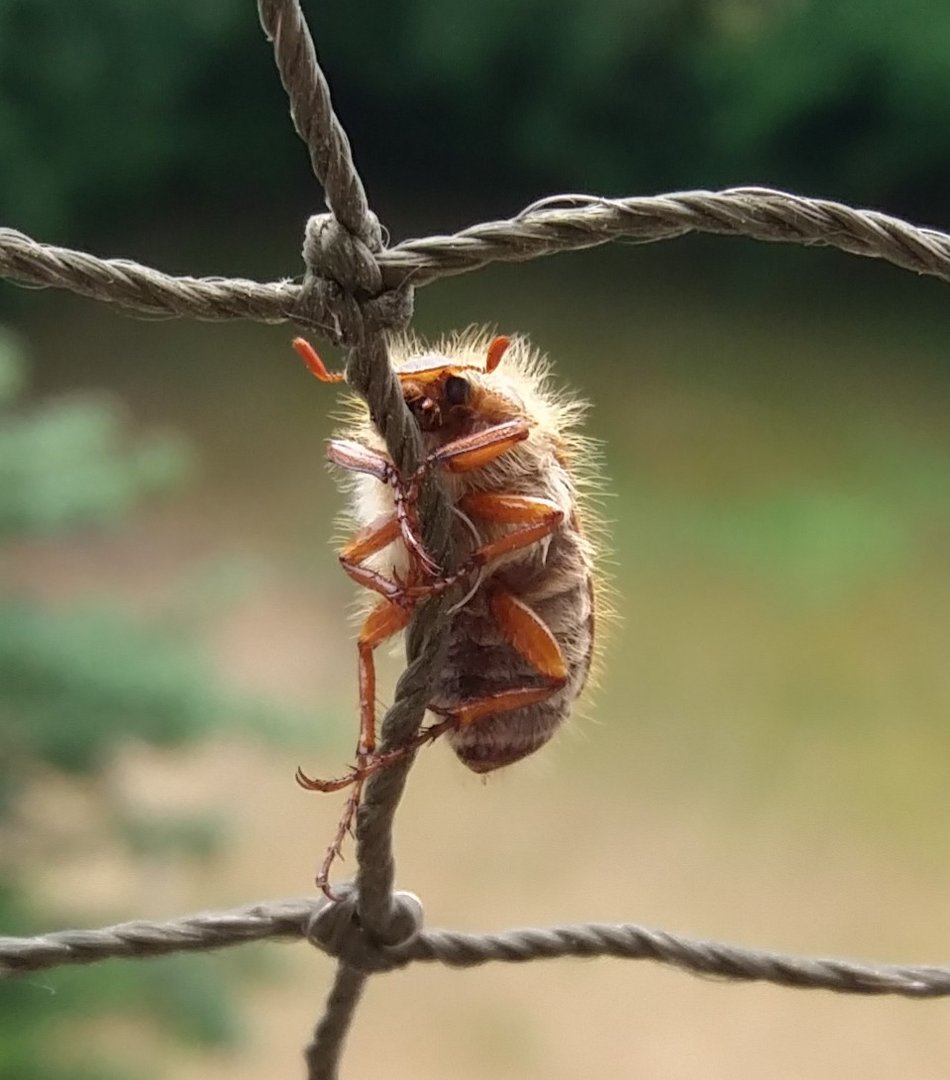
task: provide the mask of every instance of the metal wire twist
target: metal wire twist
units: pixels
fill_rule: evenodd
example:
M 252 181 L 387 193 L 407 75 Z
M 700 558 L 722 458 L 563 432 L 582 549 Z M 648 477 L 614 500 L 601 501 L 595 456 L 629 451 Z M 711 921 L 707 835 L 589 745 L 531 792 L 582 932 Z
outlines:
M 307 270 L 301 298 L 305 306 L 316 297 L 319 312 L 330 311 L 333 336 L 352 346 L 345 371 L 348 384 L 362 396 L 396 466 L 403 475 L 413 475 L 422 461 L 422 441 L 389 361 L 385 323 L 371 305 L 384 291 L 378 257 L 383 247 L 383 233 L 369 206 L 345 133 L 333 109 L 327 82 L 320 68 L 309 30 L 297 0 L 258 0 L 261 23 L 273 46 L 280 77 L 289 98 L 295 128 L 309 149 L 313 171 L 324 190 L 330 214 L 309 220 L 303 250 Z M 392 892 L 396 873 L 391 829 L 413 759 L 372 775 L 364 788 L 356 819 L 357 874 L 353 896 L 338 902 L 337 919 L 345 921 L 345 930 L 365 947 L 399 944 L 415 931 L 402 920 Z M 384 752 L 410 740 L 423 722 L 436 672 L 444 659 L 446 635 L 440 632 L 451 597 L 440 595 L 418 606 L 406 632 L 406 666 L 381 726 L 380 749 Z M 329 1080 L 336 1075 L 345 1037 L 368 975 L 341 956 L 334 984 L 305 1056 L 311 1080 Z M 451 509 L 437 481 L 429 476 L 422 488 L 420 506 L 424 543 L 443 566 L 453 567 L 450 543 Z M 402 283 L 396 291 L 396 310 L 406 320 L 411 312 L 410 289 Z
M 445 930 L 420 931 L 398 946 L 348 937 L 344 923 L 332 930 L 323 922 L 333 907 L 322 897 L 273 901 L 221 912 L 207 912 L 165 922 L 131 922 L 94 930 L 69 930 L 31 938 L 0 938 L 0 976 L 16 976 L 67 965 L 88 964 L 114 958 L 144 958 L 173 953 L 212 950 L 268 939 L 307 940 L 332 956 L 349 958 L 343 969 L 363 978 L 368 972 L 394 970 L 418 962 L 440 963 L 450 967 L 467 968 L 491 962 L 520 963 L 541 959 L 611 957 L 632 960 L 649 960 L 698 975 L 738 982 L 758 981 L 799 989 L 821 989 L 847 994 L 932 998 L 950 996 L 950 967 L 874 964 L 835 959 L 790 956 L 709 941 L 633 924 L 585 924 L 537 928 L 517 928 L 498 933 L 474 934 Z M 417 925 L 411 908 L 419 903 L 411 894 L 399 893 L 395 897 L 410 930 Z
M 879 259 L 920 274 L 950 281 L 950 235 L 871 210 L 852 208 L 836 202 L 756 187 L 612 199 L 573 195 L 557 196 L 529 206 L 513 218 L 478 224 L 449 235 L 408 240 L 375 254 L 384 290 L 393 290 L 409 282 L 417 288 L 445 277 L 473 271 L 497 262 L 525 262 L 551 254 L 599 246 L 618 239 L 639 244 L 667 240 L 694 232 L 741 236 L 767 241 L 829 247 L 864 257 Z M 310 316 L 301 306 L 302 285 L 287 280 L 263 283 L 243 279 L 175 277 L 124 259 L 107 259 L 40 243 L 15 230 L 0 228 L 0 276 L 22 285 L 60 288 L 141 313 L 212 320 L 247 319 L 263 322 L 295 321 L 326 334 L 328 316 Z

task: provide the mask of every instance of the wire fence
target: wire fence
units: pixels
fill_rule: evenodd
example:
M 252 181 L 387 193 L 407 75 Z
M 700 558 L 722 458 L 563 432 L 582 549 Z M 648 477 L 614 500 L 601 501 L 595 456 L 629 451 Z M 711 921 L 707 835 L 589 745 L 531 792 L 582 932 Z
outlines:
M 310 218 L 305 229 L 303 279 L 261 283 L 247 279 L 175 277 L 127 260 L 106 259 L 37 242 L 12 229 L 0 229 L 0 276 L 24 286 L 61 288 L 138 313 L 220 320 L 291 321 L 349 348 L 346 372 L 348 384 L 363 396 L 399 471 L 413 473 L 421 459 L 421 442 L 389 363 L 386 332 L 409 325 L 414 287 L 498 262 L 523 262 L 545 255 L 597 246 L 619 238 L 640 244 L 701 232 L 835 248 L 950 281 L 950 236 L 876 212 L 760 187 L 615 199 L 566 194 L 536 202 L 511 219 L 479 224 L 452 235 L 409 240 L 387 249 L 353 161 L 348 139 L 335 113 L 298 0 L 258 0 L 259 15 L 290 102 L 292 120 L 307 148 L 329 212 Z M 349 1024 L 369 975 L 423 961 L 464 968 L 492 961 L 523 962 L 543 958 L 608 956 L 659 961 L 696 974 L 856 994 L 926 998 L 950 995 L 950 967 L 900 966 L 787 956 L 694 939 L 630 924 L 587 924 L 476 935 L 423 928 L 422 904 L 410 893 L 394 892 L 393 821 L 413 760 L 411 756 L 369 777 L 356 819 L 357 878 L 331 902 L 322 897 L 261 903 L 226 912 L 198 914 L 169 922 L 132 922 L 96 930 L 71 930 L 30 938 L 0 938 L 0 975 L 11 976 L 67 964 L 215 949 L 263 939 L 306 939 L 339 961 L 333 987 L 305 1054 L 309 1080 L 335 1080 Z M 407 663 L 381 727 L 382 753 L 409 741 L 422 724 L 434 674 L 442 661 L 447 597 L 437 595 L 418 606 L 406 634 Z M 431 472 L 419 497 L 424 544 L 440 564 L 451 569 L 450 506 Z

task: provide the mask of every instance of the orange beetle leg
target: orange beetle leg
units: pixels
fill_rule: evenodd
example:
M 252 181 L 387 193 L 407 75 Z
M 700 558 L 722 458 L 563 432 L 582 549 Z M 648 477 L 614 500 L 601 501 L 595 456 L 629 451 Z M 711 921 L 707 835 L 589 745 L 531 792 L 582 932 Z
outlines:
M 421 568 L 432 577 L 438 577 L 442 572 L 438 564 L 429 556 L 419 536 L 419 529 L 416 512 L 417 493 L 415 488 L 409 493 L 404 492 L 400 485 L 394 484 L 394 493 L 395 511 L 401 535 L 408 550 L 414 554 Z
M 461 510 L 477 519 L 520 526 L 475 550 L 458 570 L 431 583 L 409 586 L 406 590 L 407 596 L 415 598 L 445 591 L 467 575 L 495 558 L 530 546 L 555 532 L 563 520 L 563 511 L 552 501 L 537 497 L 492 493 L 470 493 L 461 499 L 459 505 Z
M 334 439 L 327 444 L 327 456 L 334 464 L 351 471 L 368 474 L 392 487 L 399 530 L 408 549 L 414 553 L 425 570 L 432 576 L 440 574 L 440 569 L 426 552 L 419 537 L 414 515 L 416 496 L 405 491 L 397 470 L 389 457 L 380 451 L 372 449 L 352 440 Z
M 399 526 L 395 513 L 389 513 L 380 516 L 362 529 L 344 546 L 340 553 L 340 558 L 350 563 L 360 563 L 371 555 L 383 549 L 398 538 L 400 533 Z
M 423 567 L 430 576 L 443 582 L 441 589 L 448 587 L 439 567 L 428 555 L 418 537 L 418 530 L 415 520 L 415 508 L 418 502 L 419 487 L 426 472 L 437 466 L 444 466 L 451 472 L 466 472 L 485 466 L 506 453 L 529 435 L 529 426 L 525 420 L 516 419 L 498 424 L 483 431 L 451 441 L 432 453 L 415 473 L 405 491 L 394 485 L 397 509 L 403 528 L 403 537 L 407 545 L 418 557 Z M 457 581 L 461 575 L 451 577 L 451 583 Z
M 367 558 L 386 547 L 400 536 L 400 523 L 395 512 L 379 517 L 357 533 L 350 542 L 345 545 L 338 556 L 341 567 L 348 576 L 358 584 L 379 594 L 392 602 L 406 602 L 408 597 L 403 584 L 363 565 Z
M 460 508 L 477 519 L 504 524 L 511 524 L 520 526 L 478 549 L 471 557 L 476 565 L 482 565 L 494 558 L 529 546 L 555 532 L 564 519 L 564 512 L 551 500 L 536 497 L 498 493 L 471 493 L 460 499 Z
M 417 557 L 424 570 L 436 580 L 437 591 L 449 587 L 440 567 L 429 556 L 419 538 L 415 511 L 418 501 L 420 485 L 425 474 L 434 467 L 443 466 L 453 472 L 466 472 L 482 467 L 506 453 L 514 446 L 528 437 L 530 428 L 525 420 L 518 419 L 498 424 L 483 431 L 451 441 L 430 454 L 416 472 L 404 491 L 398 482 L 393 483 L 397 514 L 400 520 L 403 538 L 407 546 Z M 452 575 L 450 583 L 454 584 L 462 574 Z
M 359 802 L 368 767 L 372 762 L 376 744 L 375 719 L 375 670 L 373 650 L 408 624 L 409 611 L 387 600 L 382 600 L 369 614 L 364 622 L 358 641 L 359 677 L 360 731 L 355 766 L 346 777 L 328 781 L 312 778 L 299 769 L 296 775 L 297 782 L 307 790 L 324 791 L 335 791 L 352 784 L 353 789 L 347 801 L 333 841 L 327 850 L 316 877 L 317 886 L 329 897 L 328 875 L 334 860 L 340 853 L 343 840 L 350 830 Z
M 401 607 L 387 600 L 383 600 L 370 611 L 365 620 L 358 639 L 360 719 L 360 734 L 357 752 L 357 759 L 368 758 L 375 751 L 375 670 L 373 653 L 376 648 L 407 625 L 410 615 Z M 297 781 L 306 789 L 320 791 L 336 791 L 354 782 L 358 778 L 360 763 L 349 776 L 326 782 L 311 778 L 298 769 Z
M 564 685 L 564 680 L 552 685 L 534 688 L 519 688 L 495 692 L 463 703 L 450 709 L 433 706 L 429 707 L 431 712 L 446 718 L 442 723 L 448 728 L 463 728 L 493 716 L 541 702 L 554 694 Z
M 541 675 L 552 681 L 563 685 L 568 673 L 563 654 L 557 641 L 544 621 L 525 603 L 507 590 L 496 588 L 490 596 L 490 608 L 497 623 L 509 644 L 521 656 Z
M 530 429 L 528 423 L 521 418 L 502 422 L 479 432 L 450 441 L 429 455 L 420 472 L 436 465 L 445 465 L 451 472 L 464 472 L 479 468 L 497 459 L 529 436 Z

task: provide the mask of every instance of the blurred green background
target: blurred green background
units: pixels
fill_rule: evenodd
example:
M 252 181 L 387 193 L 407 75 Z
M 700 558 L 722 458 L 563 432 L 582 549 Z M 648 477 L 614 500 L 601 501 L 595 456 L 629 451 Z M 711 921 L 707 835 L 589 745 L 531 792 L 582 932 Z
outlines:
M 603 441 L 616 608 L 599 692 L 557 744 L 510 773 L 476 783 L 438 746 L 420 758 L 398 825 L 400 882 L 423 896 L 430 924 L 474 928 L 622 918 L 785 951 L 939 963 L 950 939 L 947 852 L 950 683 L 950 371 L 946 285 L 840 254 L 701 237 L 489 269 L 419 291 L 416 329 L 432 336 L 476 321 L 527 334 L 552 357 L 559 379 L 592 401 L 590 432 Z M 339 397 L 304 374 L 288 346 L 291 328 L 131 319 L 71 295 L 0 287 L 0 573 L 0 914 L 5 932 L 150 916 L 305 892 L 340 807 L 295 790 L 292 768 L 335 774 L 353 743 L 356 664 L 343 630 L 351 594 L 328 543 L 341 501 L 321 459 Z M 946 228 L 950 218 L 950 7 L 935 0 L 746 0 L 379 1 L 307 6 L 318 48 L 374 206 L 396 239 L 514 213 L 533 198 L 565 190 L 624 195 L 755 182 L 866 205 Z M 322 204 L 250 2 L 5 0 L 0 6 L 0 221 L 45 241 L 139 259 L 175 273 L 296 276 L 304 220 Z M 354 1032 L 347 1074 L 409 1076 L 564 1078 L 601 1074 L 694 1078 L 946 1076 L 950 1057 L 943 1006 L 727 987 L 641 966 L 602 962 L 474 972 L 410 971 L 375 985 Z M 0 1075 L 30 1079 L 291 1076 L 332 970 L 321 958 L 273 946 L 253 954 L 80 970 L 5 984 L 0 995 Z

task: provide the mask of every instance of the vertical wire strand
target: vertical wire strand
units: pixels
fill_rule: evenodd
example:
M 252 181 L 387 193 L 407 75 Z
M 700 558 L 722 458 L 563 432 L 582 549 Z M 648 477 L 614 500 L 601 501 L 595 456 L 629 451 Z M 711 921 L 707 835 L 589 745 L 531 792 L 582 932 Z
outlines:
M 355 165 L 348 137 L 333 109 L 328 83 L 319 65 L 313 40 L 299 3 L 295 0 L 259 0 L 258 7 L 261 24 L 267 38 L 273 45 L 276 65 L 290 104 L 290 114 L 296 130 L 308 149 L 314 174 L 324 190 L 327 206 L 345 228 L 365 241 L 370 212 L 365 190 Z
M 332 222 L 310 222 L 305 247 L 308 277 L 316 279 L 323 267 L 314 263 L 325 258 L 338 270 L 340 336 L 352 347 L 346 369 L 348 382 L 364 399 L 398 470 L 410 476 L 422 461 L 421 436 L 407 408 L 390 362 L 385 331 L 366 322 L 358 297 L 368 279 L 382 280 L 375 255 L 382 250 L 382 230 L 371 210 L 354 162 L 348 138 L 333 109 L 328 86 L 298 0 L 258 0 L 261 25 L 272 44 L 281 81 L 288 95 L 294 126 L 308 148 L 314 173 L 323 187 Z M 411 758 L 372 776 L 367 782 L 357 817 L 357 916 L 362 931 L 384 944 L 397 944 L 393 891 L 395 879 L 392 826 L 412 762 Z M 380 745 L 384 751 L 410 739 L 422 723 L 437 668 L 444 658 L 445 635 L 439 633 L 452 596 L 448 594 L 428 599 L 415 612 L 406 636 L 407 666 L 397 686 L 395 700 L 382 722 Z M 306 1051 L 309 1080 L 335 1080 L 344 1042 L 367 977 L 341 962 L 323 1016 Z M 449 570 L 453 569 L 450 507 L 438 483 L 428 477 L 421 492 L 420 511 L 426 548 Z
M 337 966 L 334 980 L 321 1017 L 314 1030 L 312 1039 L 304 1051 L 308 1080 L 336 1080 L 344 1046 L 354 1013 L 363 993 L 367 980 L 366 975 L 342 963 Z

